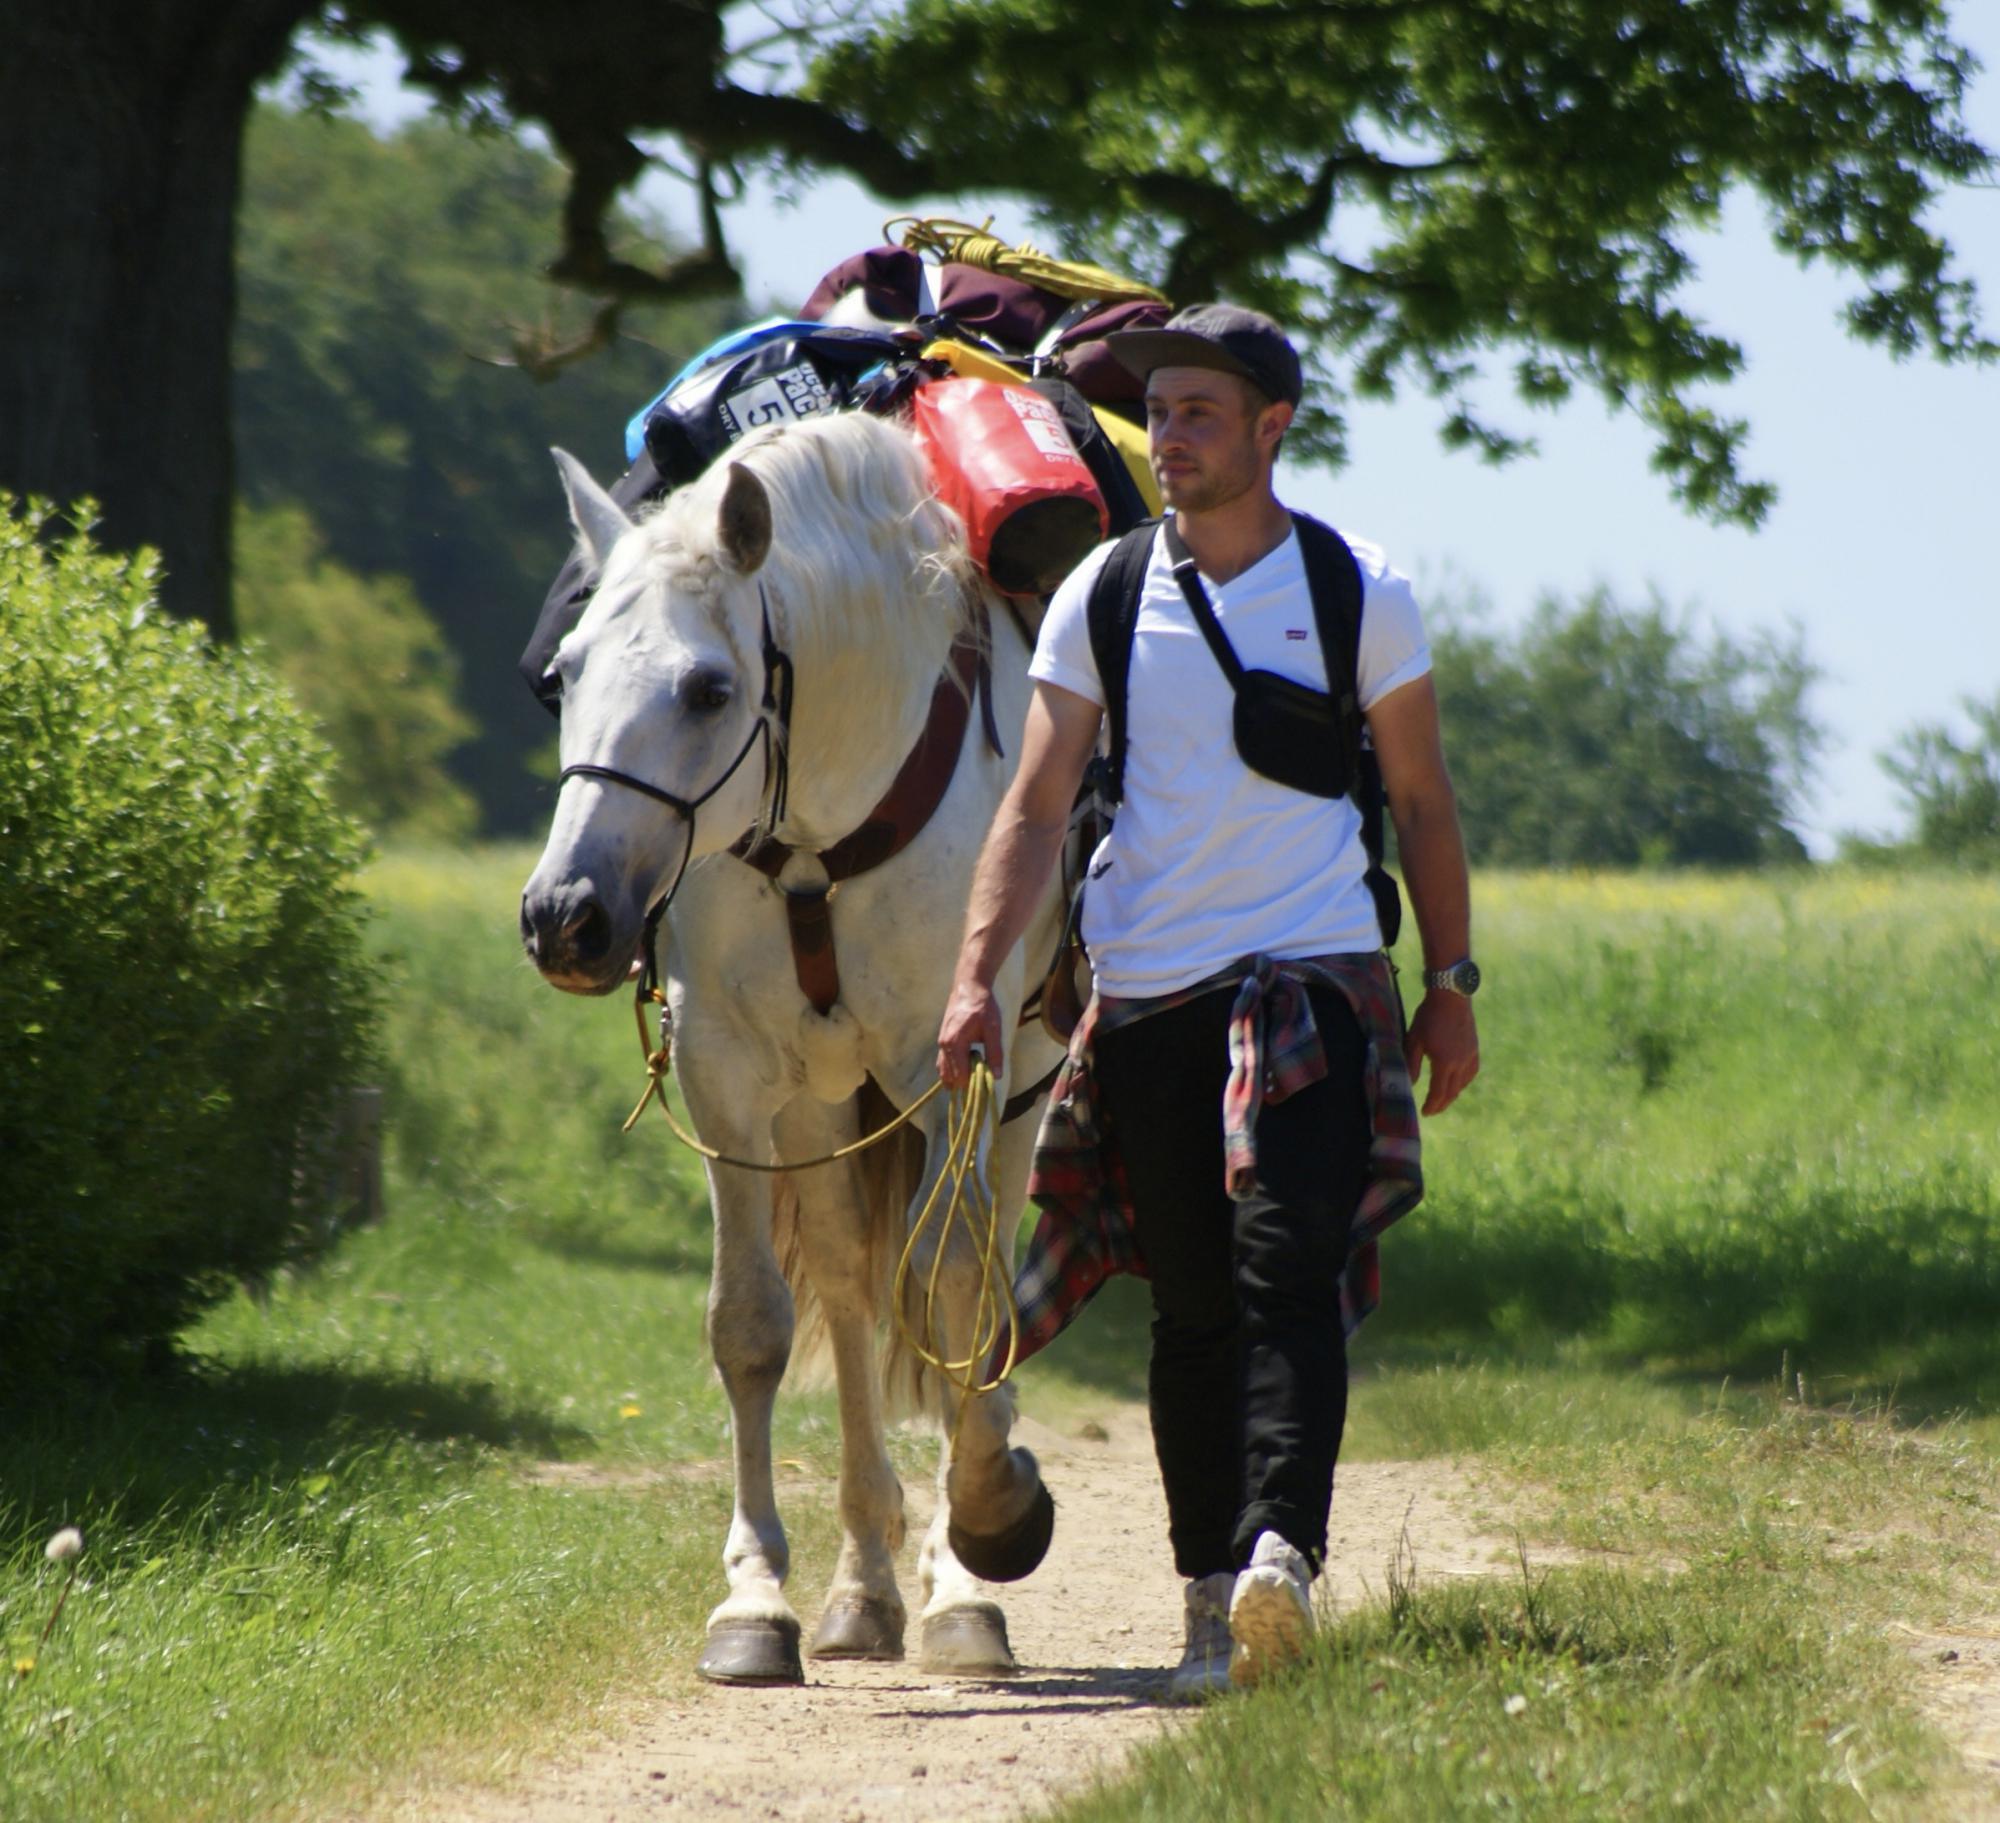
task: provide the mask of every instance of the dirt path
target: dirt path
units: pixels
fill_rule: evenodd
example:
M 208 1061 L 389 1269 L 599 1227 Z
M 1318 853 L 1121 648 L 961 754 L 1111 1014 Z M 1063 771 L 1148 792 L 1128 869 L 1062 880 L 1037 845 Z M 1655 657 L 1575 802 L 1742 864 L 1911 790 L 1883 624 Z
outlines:
M 1952 1813 L 1959 1823 L 2000 1823 L 2000 1617 L 1986 1616 L 1944 1629 L 1895 1628 L 1918 1668 L 1917 1696 L 1926 1716 L 1958 1750 L 1969 1774 L 1964 1800 Z
M 700 1688 L 640 1709 L 619 1737 L 578 1757 L 527 1770 L 508 1789 L 429 1792 L 398 1813 L 408 1823 L 604 1823 L 706 1817 L 889 1823 L 981 1823 L 1029 1815 L 1116 1768 L 1132 1748 L 1185 1718 L 1160 1700 L 1181 1640 L 1181 1592 L 1166 1549 L 1164 1513 L 1143 1409 L 1119 1405 L 1077 1423 L 1073 1436 L 1024 1420 L 1016 1432 L 1041 1458 L 1060 1506 L 1055 1541 L 1043 1568 L 1003 1598 L 1021 1673 L 1010 1680 L 970 1682 L 927 1676 L 908 1666 L 808 1662 L 802 1689 L 746 1691 Z M 1406 1527 L 1418 1574 L 1429 1577 L 1493 1574 L 1516 1567 L 1512 1538 L 1479 1528 L 1473 1484 L 1449 1462 L 1343 1466 L 1336 1492 L 1324 1599 L 1339 1607 L 1381 1597 L 1388 1561 Z M 929 1488 L 912 1485 L 906 1594 L 915 1590 L 914 1547 L 930 1512 Z

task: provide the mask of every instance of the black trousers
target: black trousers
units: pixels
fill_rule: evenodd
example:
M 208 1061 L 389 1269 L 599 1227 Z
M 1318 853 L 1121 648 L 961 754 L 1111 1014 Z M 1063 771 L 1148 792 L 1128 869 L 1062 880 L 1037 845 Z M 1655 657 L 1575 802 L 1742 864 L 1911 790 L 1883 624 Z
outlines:
M 1177 1568 L 1186 1578 L 1242 1568 L 1262 1530 L 1276 1531 L 1318 1568 L 1324 1555 L 1332 1478 L 1346 1414 L 1347 1366 L 1337 1293 L 1371 1138 L 1363 1081 L 1365 1043 L 1351 1007 L 1337 990 L 1314 987 L 1309 996 L 1329 1061 L 1326 1079 L 1261 1110 L 1256 1131 L 1257 1179 L 1252 1196 L 1234 1203 L 1225 1191 L 1221 1098 L 1228 1072 L 1227 1027 L 1235 990 L 1226 987 L 1097 1037 L 1094 1065 L 1104 1127 L 1127 1169 L 1138 1241 L 1150 1271 L 1153 1303 L 1150 1409 Z

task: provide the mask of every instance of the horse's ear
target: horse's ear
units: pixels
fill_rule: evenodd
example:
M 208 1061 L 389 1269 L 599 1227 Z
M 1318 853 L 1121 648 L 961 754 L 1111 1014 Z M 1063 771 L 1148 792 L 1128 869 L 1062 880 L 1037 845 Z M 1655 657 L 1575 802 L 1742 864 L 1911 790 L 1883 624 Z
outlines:
M 718 517 L 718 533 L 722 552 L 732 567 L 742 574 L 754 573 L 765 562 L 772 541 L 773 525 L 769 496 L 761 480 L 741 463 L 731 463 Z
M 568 499 L 570 514 L 594 569 L 601 570 L 615 542 L 634 522 L 595 480 L 581 462 L 564 449 L 554 448 L 551 452 L 560 471 Z

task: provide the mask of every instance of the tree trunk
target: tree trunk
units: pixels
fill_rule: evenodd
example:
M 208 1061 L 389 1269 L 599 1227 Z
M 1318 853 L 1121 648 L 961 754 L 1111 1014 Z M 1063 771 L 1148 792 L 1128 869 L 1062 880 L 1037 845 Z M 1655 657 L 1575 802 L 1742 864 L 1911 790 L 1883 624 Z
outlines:
M 0 451 L 0 488 L 68 503 L 88 494 L 101 506 L 100 538 L 114 549 L 153 545 L 164 559 L 163 601 L 172 612 L 205 621 L 219 638 L 231 635 L 230 526 L 233 491 L 230 397 L 234 222 L 244 121 L 256 81 L 275 68 L 296 25 L 311 13 L 310 0 L 30 0 L 9 19 L 7 53 L 0 57 Z

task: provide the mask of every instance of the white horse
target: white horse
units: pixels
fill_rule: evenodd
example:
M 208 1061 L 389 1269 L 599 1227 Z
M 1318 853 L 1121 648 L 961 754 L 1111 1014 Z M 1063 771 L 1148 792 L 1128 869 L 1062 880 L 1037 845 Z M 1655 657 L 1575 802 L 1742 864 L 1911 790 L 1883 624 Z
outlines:
M 1028 692 L 1025 633 L 969 565 L 957 519 L 931 497 L 921 453 L 903 430 L 854 413 L 748 438 L 702 479 L 635 522 L 572 459 L 557 451 L 584 554 L 602 574 L 593 602 L 558 652 L 563 780 L 547 846 L 522 896 L 523 941 L 547 980 L 571 992 L 605 994 L 624 984 L 649 913 L 672 898 L 662 967 L 684 1096 L 696 1133 L 725 1155 L 775 1161 L 816 1157 L 871 1131 L 935 1081 L 935 1046 L 977 849 L 1017 757 Z M 906 1616 L 892 1561 L 903 1537 L 902 1490 L 884 1447 L 885 1366 L 924 1383 L 890 1319 L 890 1284 L 914 1219 L 944 1163 L 942 1095 L 903 1132 L 852 1161 L 772 1177 L 711 1164 L 714 1247 L 708 1338 L 732 1411 L 736 1506 L 723 1557 L 730 1594 L 712 1613 L 699 1671 L 726 1683 L 800 1682 L 799 1623 L 783 1595 L 789 1553 L 774 1499 L 769 1424 L 801 1300 L 816 1300 L 835 1369 L 840 1414 L 842 1551 L 810 1649 L 815 1656 L 900 1658 Z M 925 1394 L 957 1434 L 940 1467 L 938 1512 L 920 1553 L 923 1667 L 974 1673 L 1012 1669 L 1004 1619 L 978 1580 L 1024 1576 L 1045 1549 L 1054 1514 L 1031 1453 L 1010 1446 L 1011 1388 L 974 1397 L 960 1420 L 959 1393 L 932 1375 Z M 967 704 L 948 788 L 919 834 L 886 862 L 848 878 L 827 907 L 825 854 L 871 818 L 950 692 L 939 687 L 982 629 L 990 629 L 990 703 Z M 946 1360 L 967 1356 L 981 1287 L 980 1264 L 965 1238 L 946 1246 L 934 1348 Z M 838 999 L 821 1012 L 791 922 L 797 907 L 831 912 Z M 1061 908 L 1056 893 L 996 985 L 1005 1017 L 1018 1019 L 1028 963 L 1052 953 Z M 1021 1208 L 1035 1122 L 1006 1124 L 991 1164 L 1002 1214 Z M 1053 1070 L 1057 1049 L 1032 1026 L 1010 1048 L 1003 1098 Z M 761 871 L 740 856 L 760 836 L 766 844 Z M 920 1252 L 909 1282 L 924 1285 L 931 1257 Z

